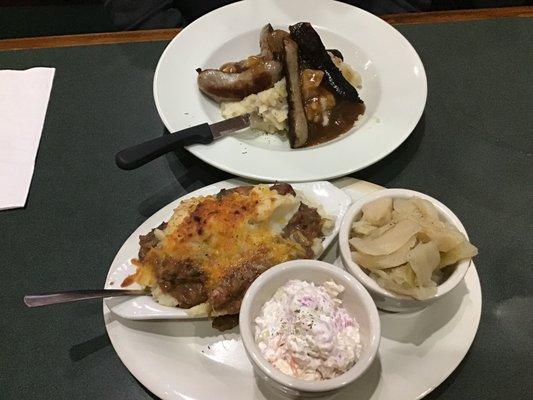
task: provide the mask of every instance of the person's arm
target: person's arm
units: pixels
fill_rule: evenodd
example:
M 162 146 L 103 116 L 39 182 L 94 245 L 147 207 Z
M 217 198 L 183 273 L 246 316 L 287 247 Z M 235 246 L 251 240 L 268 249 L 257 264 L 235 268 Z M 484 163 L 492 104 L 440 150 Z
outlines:
M 432 0 L 382 0 L 378 1 L 372 0 L 339 0 L 342 2 L 354 5 L 374 14 L 379 15 L 397 13 L 428 11 L 432 4 Z
M 104 6 L 110 15 L 112 19 L 114 26 L 121 30 L 149 29 L 168 28 L 179 27 L 183 22 L 180 11 L 173 7 L 173 0 L 105 0 Z

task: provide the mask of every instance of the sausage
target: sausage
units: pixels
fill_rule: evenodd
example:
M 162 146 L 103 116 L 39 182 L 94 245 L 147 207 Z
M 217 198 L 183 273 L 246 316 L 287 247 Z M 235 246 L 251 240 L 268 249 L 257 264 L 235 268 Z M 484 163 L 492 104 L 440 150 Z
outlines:
M 289 132 L 289 141 L 292 148 L 296 148 L 304 146 L 308 138 L 308 129 L 307 120 L 304 107 L 300 81 L 300 73 L 298 53 L 298 45 L 291 38 L 285 38 L 283 42 L 284 55 L 283 58 L 287 89 L 287 97 L 289 112 L 288 116 Z
M 261 61 L 250 68 L 238 73 L 230 73 L 212 69 L 202 70 L 198 75 L 198 85 L 201 91 L 214 100 L 218 102 L 227 101 L 237 101 L 241 100 L 247 96 L 270 88 L 278 81 L 282 78 L 283 74 L 281 62 L 271 60 L 269 61 Z
M 271 60 L 273 59 L 273 53 L 270 47 L 269 43 L 269 39 L 273 31 L 274 31 L 270 23 L 268 23 L 261 29 L 260 36 L 260 42 L 261 56 L 266 59 Z
M 273 59 L 273 53 L 270 47 L 270 36 L 274 31 L 271 25 L 267 24 L 261 29 L 259 42 L 260 44 L 261 53 L 257 55 L 250 56 L 245 59 L 238 61 L 234 61 L 225 63 L 218 69 L 224 72 L 235 73 L 243 72 L 244 71 L 263 61 L 268 61 Z
M 239 73 L 244 71 L 264 61 L 261 56 L 251 56 L 245 59 L 235 62 L 229 62 L 222 65 L 219 69 L 220 71 L 230 73 Z
M 245 59 L 238 61 L 234 61 L 225 63 L 218 69 L 224 72 L 235 73 L 242 72 L 254 66 L 261 62 L 268 61 L 273 59 L 273 54 L 269 46 L 270 36 L 274 31 L 271 25 L 267 23 L 262 29 L 260 33 L 260 45 L 261 53 L 257 55 L 250 56 Z
M 230 62 L 223 64 L 219 69 L 224 72 L 236 73 L 241 72 L 263 61 L 276 60 L 281 60 L 283 51 L 283 39 L 289 36 L 288 32 L 279 29 L 274 30 L 270 24 L 266 24 L 261 30 L 260 37 L 260 46 L 261 52 L 257 55 L 253 55 L 243 60 Z
M 283 56 L 283 40 L 291 35 L 289 33 L 283 30 L 278 29 L 270 32 L 270 34 L 267 39 L 268 41 L 268 46 L 270 50 L 273 55 L 274 59 L 281 60 Z

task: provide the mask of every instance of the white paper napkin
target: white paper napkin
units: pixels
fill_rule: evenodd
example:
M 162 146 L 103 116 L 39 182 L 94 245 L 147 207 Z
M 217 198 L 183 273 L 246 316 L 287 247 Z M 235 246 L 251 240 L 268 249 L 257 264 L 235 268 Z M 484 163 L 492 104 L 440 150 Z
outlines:
M 40 140 L 54 76 L 55 68 L 33 68 L 24 71 L 6 70 L 0 70 L 0 210 L 23 207 L 26 202 L 34 169 L 35 160 Z

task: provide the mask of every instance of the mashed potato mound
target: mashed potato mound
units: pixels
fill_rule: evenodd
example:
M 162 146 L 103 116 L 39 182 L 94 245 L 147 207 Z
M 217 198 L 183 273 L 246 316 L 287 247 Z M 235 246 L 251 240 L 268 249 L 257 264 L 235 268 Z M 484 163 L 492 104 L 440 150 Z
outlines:
M 221 111 L 222 115 L 225 119 L 249 113 L 251 114 L 250 126 L 254 129 L 260 130 L 269 133 L 274 133 L 287 130 L 288 109 L 285 78 L 276 83 L 273 87 L 259 93 L 250 95 L 240 101 L 234 102 L 225 102 L 221 103 Z
M 250 120 L 250 128 L 268 133 L 282 133 L 288 130 L 288 111 L 286 83 L 284 78 L 275 84 L 272 88 L 265 90 L 256 94 L 252 94 L 240 101 L 232 102 L 221 102 L 221 113 L 223 118 L 227 119 L 248 113 L 251 115 Z M 349 64 L 342 62 L 341 59 L 331 55 L 332 59 L 343 75 L 351 85 L 359 89 L 362 87 L 362 80 L 360 74 L 352 68 Z
M 358 89 L 362 89 L 362 79 L 359 73 L 352 68 L 349 64 L 345 63 L 339 58 L 334 56 L 329 53 L 334 63 L 339 69 L 346 80 L 354 87 Z

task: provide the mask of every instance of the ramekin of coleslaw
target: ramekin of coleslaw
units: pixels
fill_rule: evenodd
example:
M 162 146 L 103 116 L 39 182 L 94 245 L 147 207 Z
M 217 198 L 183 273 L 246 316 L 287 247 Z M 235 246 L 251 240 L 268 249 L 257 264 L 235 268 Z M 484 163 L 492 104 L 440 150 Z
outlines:
M 297 260 L 284 263 L 270 269 L 258 277 L 250 287 L 244 297 L 240 312 L 240 330 L 246 352 L 253 366 L 257 379 L 267 384 L 276 394 L 291 398 L 316 397 L 333 394 L 360 377 L 372 364 L 378 349 L 380 338 L 380 323 L 376 306 L 365 288 L 353 277 L 342 269 L 331 264 L 314 260 Z

